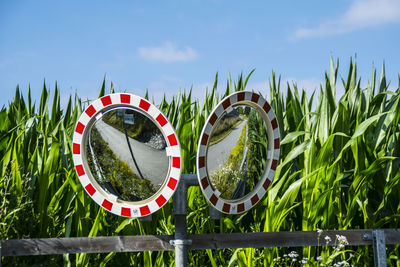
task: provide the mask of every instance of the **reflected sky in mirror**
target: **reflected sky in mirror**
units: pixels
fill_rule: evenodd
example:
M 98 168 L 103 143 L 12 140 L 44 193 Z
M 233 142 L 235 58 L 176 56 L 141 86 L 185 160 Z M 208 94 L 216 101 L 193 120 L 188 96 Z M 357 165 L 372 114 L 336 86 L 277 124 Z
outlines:
M 260 113 L 253 107 L 246 105 L 238 105 L 226 111 L 217 122 L 211 134 L 207 152 L 207 169 L 211 184 L 216 189 L 221 193 L 220 197 L 224 199 L 238 199 L 243 197 L 252 191 L 257 185 L 263 173 L 266 164 L 268 147 L 267 128 L 265 123 Z
M 120 107 L 108 111 L 92 125 L 87 140 L 86 153 L 90 170 L 97 183 L 107 192 L 116 196 L 121 200 L 130 201 L 139 201 L 147 199 L 156 193 L 164 182 L 169 168 L 169 158 L 166 154 L 166 142 L 163 135 L 157 126 L 152 120 L 142 113 L 136 110 L 124 107 Z

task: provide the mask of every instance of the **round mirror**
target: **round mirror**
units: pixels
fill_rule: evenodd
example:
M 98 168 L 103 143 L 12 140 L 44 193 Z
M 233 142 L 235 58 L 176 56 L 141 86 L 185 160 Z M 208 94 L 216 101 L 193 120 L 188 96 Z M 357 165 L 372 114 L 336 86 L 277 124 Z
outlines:
M 197 160 L 197 170 L 200 186 L 207 199 L 217 209 L 225 213 L 232 214 L 242 213 L 255 206 L 265 193 L 274 176 L 279 157 L 279 128 L 273 111 L 269 104 L 260 95 L 250 92 L 238 92 L 227 97 L 216 107 L 207 120 L 200 139 Z
M 94 200 L 105 209 L 120 216 L 133 217 L 146 216 L 156 211 L 164 205 L 172 195 L 176 188 L 180 178 L 181 157 L 178 139 L 172 127 L 163 114 L 153 105 L 140 97 L 128 94 L 112 94 L 97 100 L 82 113 L 75 130 L 73 141 L 73 150 L 75 167 L 79 178 L 85 189 Z
M 86 149 L 87 159 L 90 171 L 95 180 L 105 191 L 118 197 L 118 199 L 129 201 L 139 201 L 147 199 L 156 193 L 164 182 L 169 166 L 169 159 L 166 153 L 166 140 L 158 127 L 149 117 L 137 110 L 125 107 L 119 107 L 103 112 L 101 117 L 93 123 L 88 134 Z

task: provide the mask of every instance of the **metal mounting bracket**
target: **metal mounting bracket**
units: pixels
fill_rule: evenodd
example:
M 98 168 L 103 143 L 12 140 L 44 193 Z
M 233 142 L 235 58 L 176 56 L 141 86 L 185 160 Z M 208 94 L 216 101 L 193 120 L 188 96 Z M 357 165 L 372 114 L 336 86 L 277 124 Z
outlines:
M 176 239 L 174 240 L 170 240 L 170 244 L 174 246 L 183 245 L 190 245 L 192 244 L 192 240 L 190 239 Z
M 362 235 L 362 239 L 366 241 L 372 241 L 373 245 L 374 257 L 374 266 L 377 267 L 385 267 L 387 266 L 386 257 L 386 249 L 385 234 L 384 230 L 373 230 L 370 232 L 366 232 Z

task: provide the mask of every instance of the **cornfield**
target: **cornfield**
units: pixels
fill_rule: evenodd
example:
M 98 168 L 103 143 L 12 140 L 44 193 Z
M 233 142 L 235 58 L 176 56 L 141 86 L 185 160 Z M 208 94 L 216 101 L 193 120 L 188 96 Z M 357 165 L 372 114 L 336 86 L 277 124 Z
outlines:
M 372 77 L 366 88 L 361 88 L 361 78 L 357 76 L 356 61 L 351 59 L 347 77 L 338 81 L 339 62 L 331 60 L 330 69 L 325 75 L 325 83 L 321 84 L 319 92 L 310 96 L 295 84 L 287 84 L 285 93 L 281 85 L 281 79 L 273 72 L 269 82 L 269 91 L 262 92 L 275 111 L 280 126 L 281 156 L 274 180 L 266 196 L 255 209 L 240 215 L 222 215 L 220 220 L 210 220 L 209 206 L 198 187 L 191 187 L 188 192 L 188 230 L 190 234 L 273 231 L 307 231 L 340 229 L 400 228 L 400 127 L 400 88 L 390 92 L 386 81 L 384 65 L 378 81 L 376 70 L 372 69 Z M 172 201 L 152 216 L 151 222 L 124 218 L 107 213 L 92 201 L 80 184 L 73 167 L 71 140 L 76 122 L 86 104 L 76 95 L 70 97 L 66 109 L 61 109 L 59 88 L 56 83 L 51 104 L 49 89 L 44 84 L 39 104 L 33 102 L 29 88 L 26 100 L 17 86 L 13 100 L 0 110 L 0 235 L 1 239 L 61 237 L 166 234 L 174 234 Z M 345 260 L 357 266 L 369 266 L 373 261 L 372 247 L 347 247 L 345 252 L 336 253 L 333 247 L 319 246 L 300 249 L 283 248 L 210 250 L 189 252 L 189 261 L 191 266 L 271 266 L 294 250 L 302 258 L 307 258 L 309 266 L 326 266 Z M 191 90 L 172 97 L 171 102 L 164 98 L 159 107 L 175 128 L 180 140 L 182 152 L 182 173 L 194 173 L 198 139 L 205 121 L 212 110 L 222 98 L 235 91 L 248 90 L 247 83 L 253 72 L 246 76 L 240 75 L 235 83 L 229 76 L 224 93 L 217 92 L 218 73 L 211 89 L 207 89 L 202 104 L 192 98 Z M 64 255 L 60 256 L 6 257 L 2 259 L 3 266 L 130 266 L 174 266 L 174 252 L 154 252 Z M 400 246 L 387 246 L 388 266 L 400 266 Z M 342 82 L 345 92 L 337 102 L 336 90 L 337 84 Z M 107 90 L 104 80 L 98 96 L 103 96 Z M 330 260 L 319 261 L 319 256 Z M 114 92 L 112 83 L 108 91 Z

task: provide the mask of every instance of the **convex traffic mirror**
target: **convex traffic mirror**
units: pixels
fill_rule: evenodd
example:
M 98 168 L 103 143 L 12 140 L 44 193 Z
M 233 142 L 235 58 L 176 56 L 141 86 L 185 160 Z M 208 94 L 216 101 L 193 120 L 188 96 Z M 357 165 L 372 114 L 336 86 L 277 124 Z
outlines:
M 199 140 L 197 160 L 197 171 L 200 187 L 207 199 L 217 210 L 229 214 L 236 214 L 244 212 L 255 206 L 264 195 L 273 179 L 278 162 L 280 144 L 278 123 L 272 108 L 264 98 L 258 94 L 250 92 L 237 92 L 223 99 L 213 111 L 207 120 Z
M 80 181 L 87 192 L 95 202 L 107 210 L 118 215 L 128 217 L 139 217 L 146 216 L 158 210 L 170 199 L 178 185 L 181 169 L 181 157 L 179 141 L 173 128 L 164 115 L 153 105 L 146 100 L 132 94 L 111 94 L 97 100 L 83 112 L 77 124 L 73 139 L 73 151 L 75 167 Z

